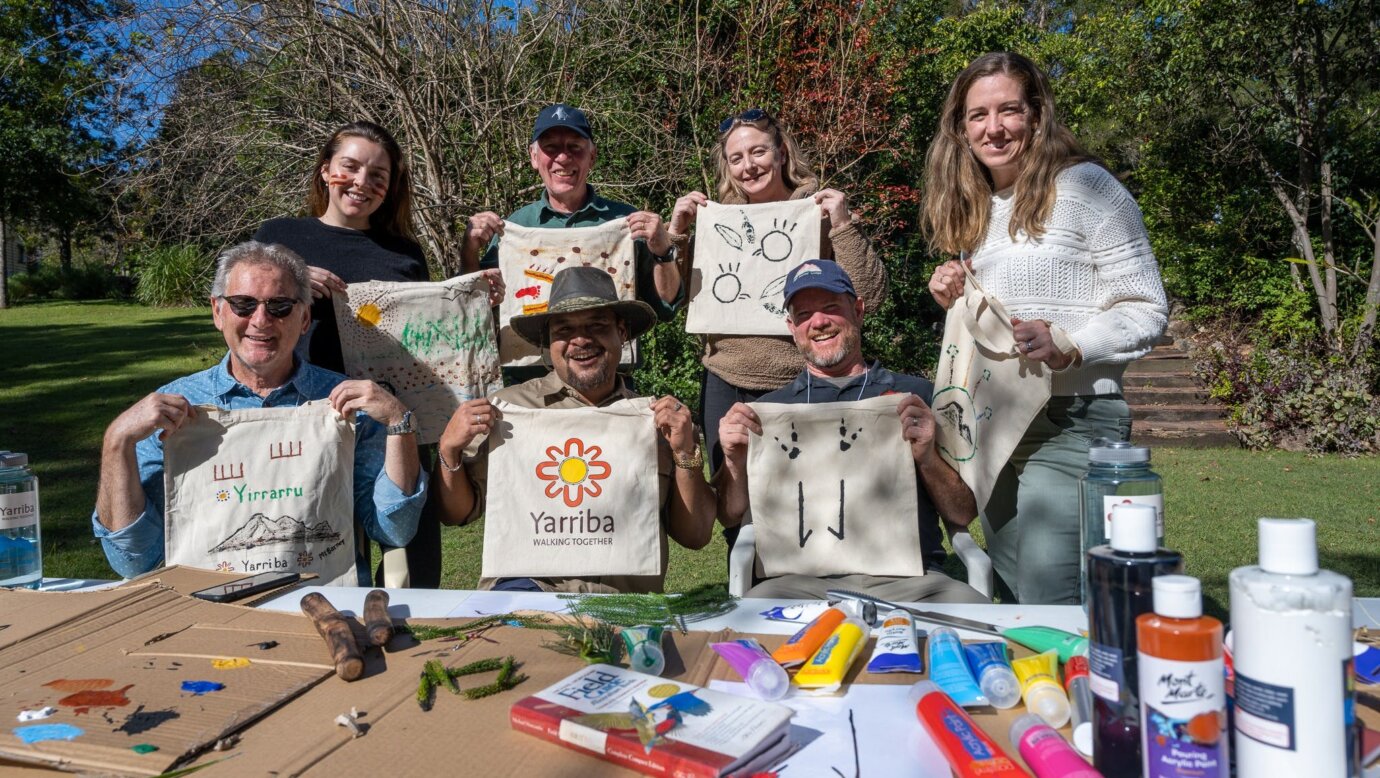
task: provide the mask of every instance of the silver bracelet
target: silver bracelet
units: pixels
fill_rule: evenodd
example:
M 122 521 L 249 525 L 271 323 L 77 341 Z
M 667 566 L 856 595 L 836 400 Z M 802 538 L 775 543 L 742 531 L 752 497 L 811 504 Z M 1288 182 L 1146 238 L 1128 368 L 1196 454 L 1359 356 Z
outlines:
M 463 459 L 454 466 L 449 465 L 446 461 L 438 445 L 437 452 L 437 456 L 440 464 L 445 471 L 453 473 L 459 471 L 463 466 Z

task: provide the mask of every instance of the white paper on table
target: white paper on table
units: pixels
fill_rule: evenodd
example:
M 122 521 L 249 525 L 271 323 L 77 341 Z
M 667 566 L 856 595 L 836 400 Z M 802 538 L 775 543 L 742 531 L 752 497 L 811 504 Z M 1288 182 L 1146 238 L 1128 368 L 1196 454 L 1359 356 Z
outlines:
M 780 701 L 796 711 L 792 724 L 792 739 L 806 744 L 774 770 L 780 778 L 832 775 L 864 775 L 868 778 L 950 778 L 952 774 L 947 761 L 916 718 L 913 705 L 907 702 L 908 685 L 851 684 L 841 697 L 807 697 L 796 690 Z M 748 697 L 755 697 L 745 683 L 712 680 L 708 688 Z M 854 750 L 854 730 L 857 746 Z
M 463 602 L 446 614 L 446 618 L 466 618 L 508 613 L 516 611 L 541 611 L 555 613 L 567 611 L 570 603 L 554 593 L 544 593 L 497 591 L 476 591 Z

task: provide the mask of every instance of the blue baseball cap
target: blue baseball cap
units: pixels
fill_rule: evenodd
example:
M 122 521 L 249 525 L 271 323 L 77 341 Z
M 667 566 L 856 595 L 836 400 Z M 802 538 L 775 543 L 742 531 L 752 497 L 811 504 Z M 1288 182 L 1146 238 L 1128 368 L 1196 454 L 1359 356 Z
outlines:
M 540 111 L 534 124 L 531 139 L 534 143 L 541 135 L 553 128 L 562 127 L 570 129 L 588 140 L 593 141 L 592 130 L 583 111 L 565 104 L 559 103 L 545 107 Z
M 784 292 L 784 299 L 787 306 L 794 295 L 802 290 L 814 288 L 836 293 L 845 293 L 856 298 L 857 295 L 850 277 L 836 261 L 821 259 L 808 259 L 787 274 Z

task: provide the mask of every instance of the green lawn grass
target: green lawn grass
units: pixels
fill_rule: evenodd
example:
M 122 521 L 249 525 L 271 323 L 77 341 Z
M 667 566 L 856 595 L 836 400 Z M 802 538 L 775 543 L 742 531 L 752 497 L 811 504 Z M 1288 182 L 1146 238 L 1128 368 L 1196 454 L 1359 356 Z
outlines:
M 223 340 L 212 326 L 208 309 L 150 310 L 127 304 L 102 302 L 28 305 L 0 312 L 0 343 L 4 344 L 6 379 L 0 386 L 0 448 L 27 452 L 41 480 L 45 573 L 51 576 L 112 577 L 90 529 L 90 512 L 94 504 L 101 436 L 108 422 L 140 397 L 173 378 L 205 368 L 223 356 Z M 1240 450 L 1156 448 L 1152 465 L 1164 477 L 1168 545 L 1185 554 L 1187 571 L 1203 580 L 1208 610 L 1222 616 L 1227 608 L 1226 578 L 1231 568 L 1252 563 L 1256 558 L 1255 519 L 1261 516 L 1308 516 L 1318 521 L 1321 563 L 1354 579 L 1357 596 L 1380 596 L 1380 459 L 1313 457 L 1283 452 L 1257 453 Z M 470 588 L 478 579 L 483 530 L 481 524 L 443 530 L 445 586 Z M 677 592 L 701 583 L 726 580 L 725 545 L 718 535 L 708 548 L 694 553 L 672 545 L 668 590 Z M 952 573 L 962 576 L 960 564 L 950 559 Z

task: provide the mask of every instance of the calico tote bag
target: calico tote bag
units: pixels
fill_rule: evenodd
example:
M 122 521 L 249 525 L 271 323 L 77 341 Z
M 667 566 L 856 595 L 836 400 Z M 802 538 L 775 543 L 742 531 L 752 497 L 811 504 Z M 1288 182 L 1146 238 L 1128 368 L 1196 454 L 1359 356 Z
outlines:
M 502 418 L 486 443 L 489 450 L 482 574 L 484 578 L 513 576 L 558 577 L 659 574 L 661 531 L 656 433 L 649 398 L 637 398 L 598 408 L 558 409 L 529 409 L 497 401 Z
M 286 571 L 318 574 L 323 584 L 356 585 L 353 473 L 355 438 L 354 424 L 341 418 L 325 399 L 294 407 L 230 410 L 198 405 L 196 416 L 165 440 L 165 563 L 239 573 Z
M 935 389 L 931 405 L 936 424 L 936 443 L 940 453 L 973 491 L 979 511 L 985 507 L 998 476 L 1036 415 L 1047 405 L 1051 393 L 1050 370 L 1044 363 L 1024 357 L 1016 342 L 1010 316 L 1000 301 L 982 288 L 963 262 L 966 277 L 965 292 L 947 312 L 940 358 L 934 379 Z

